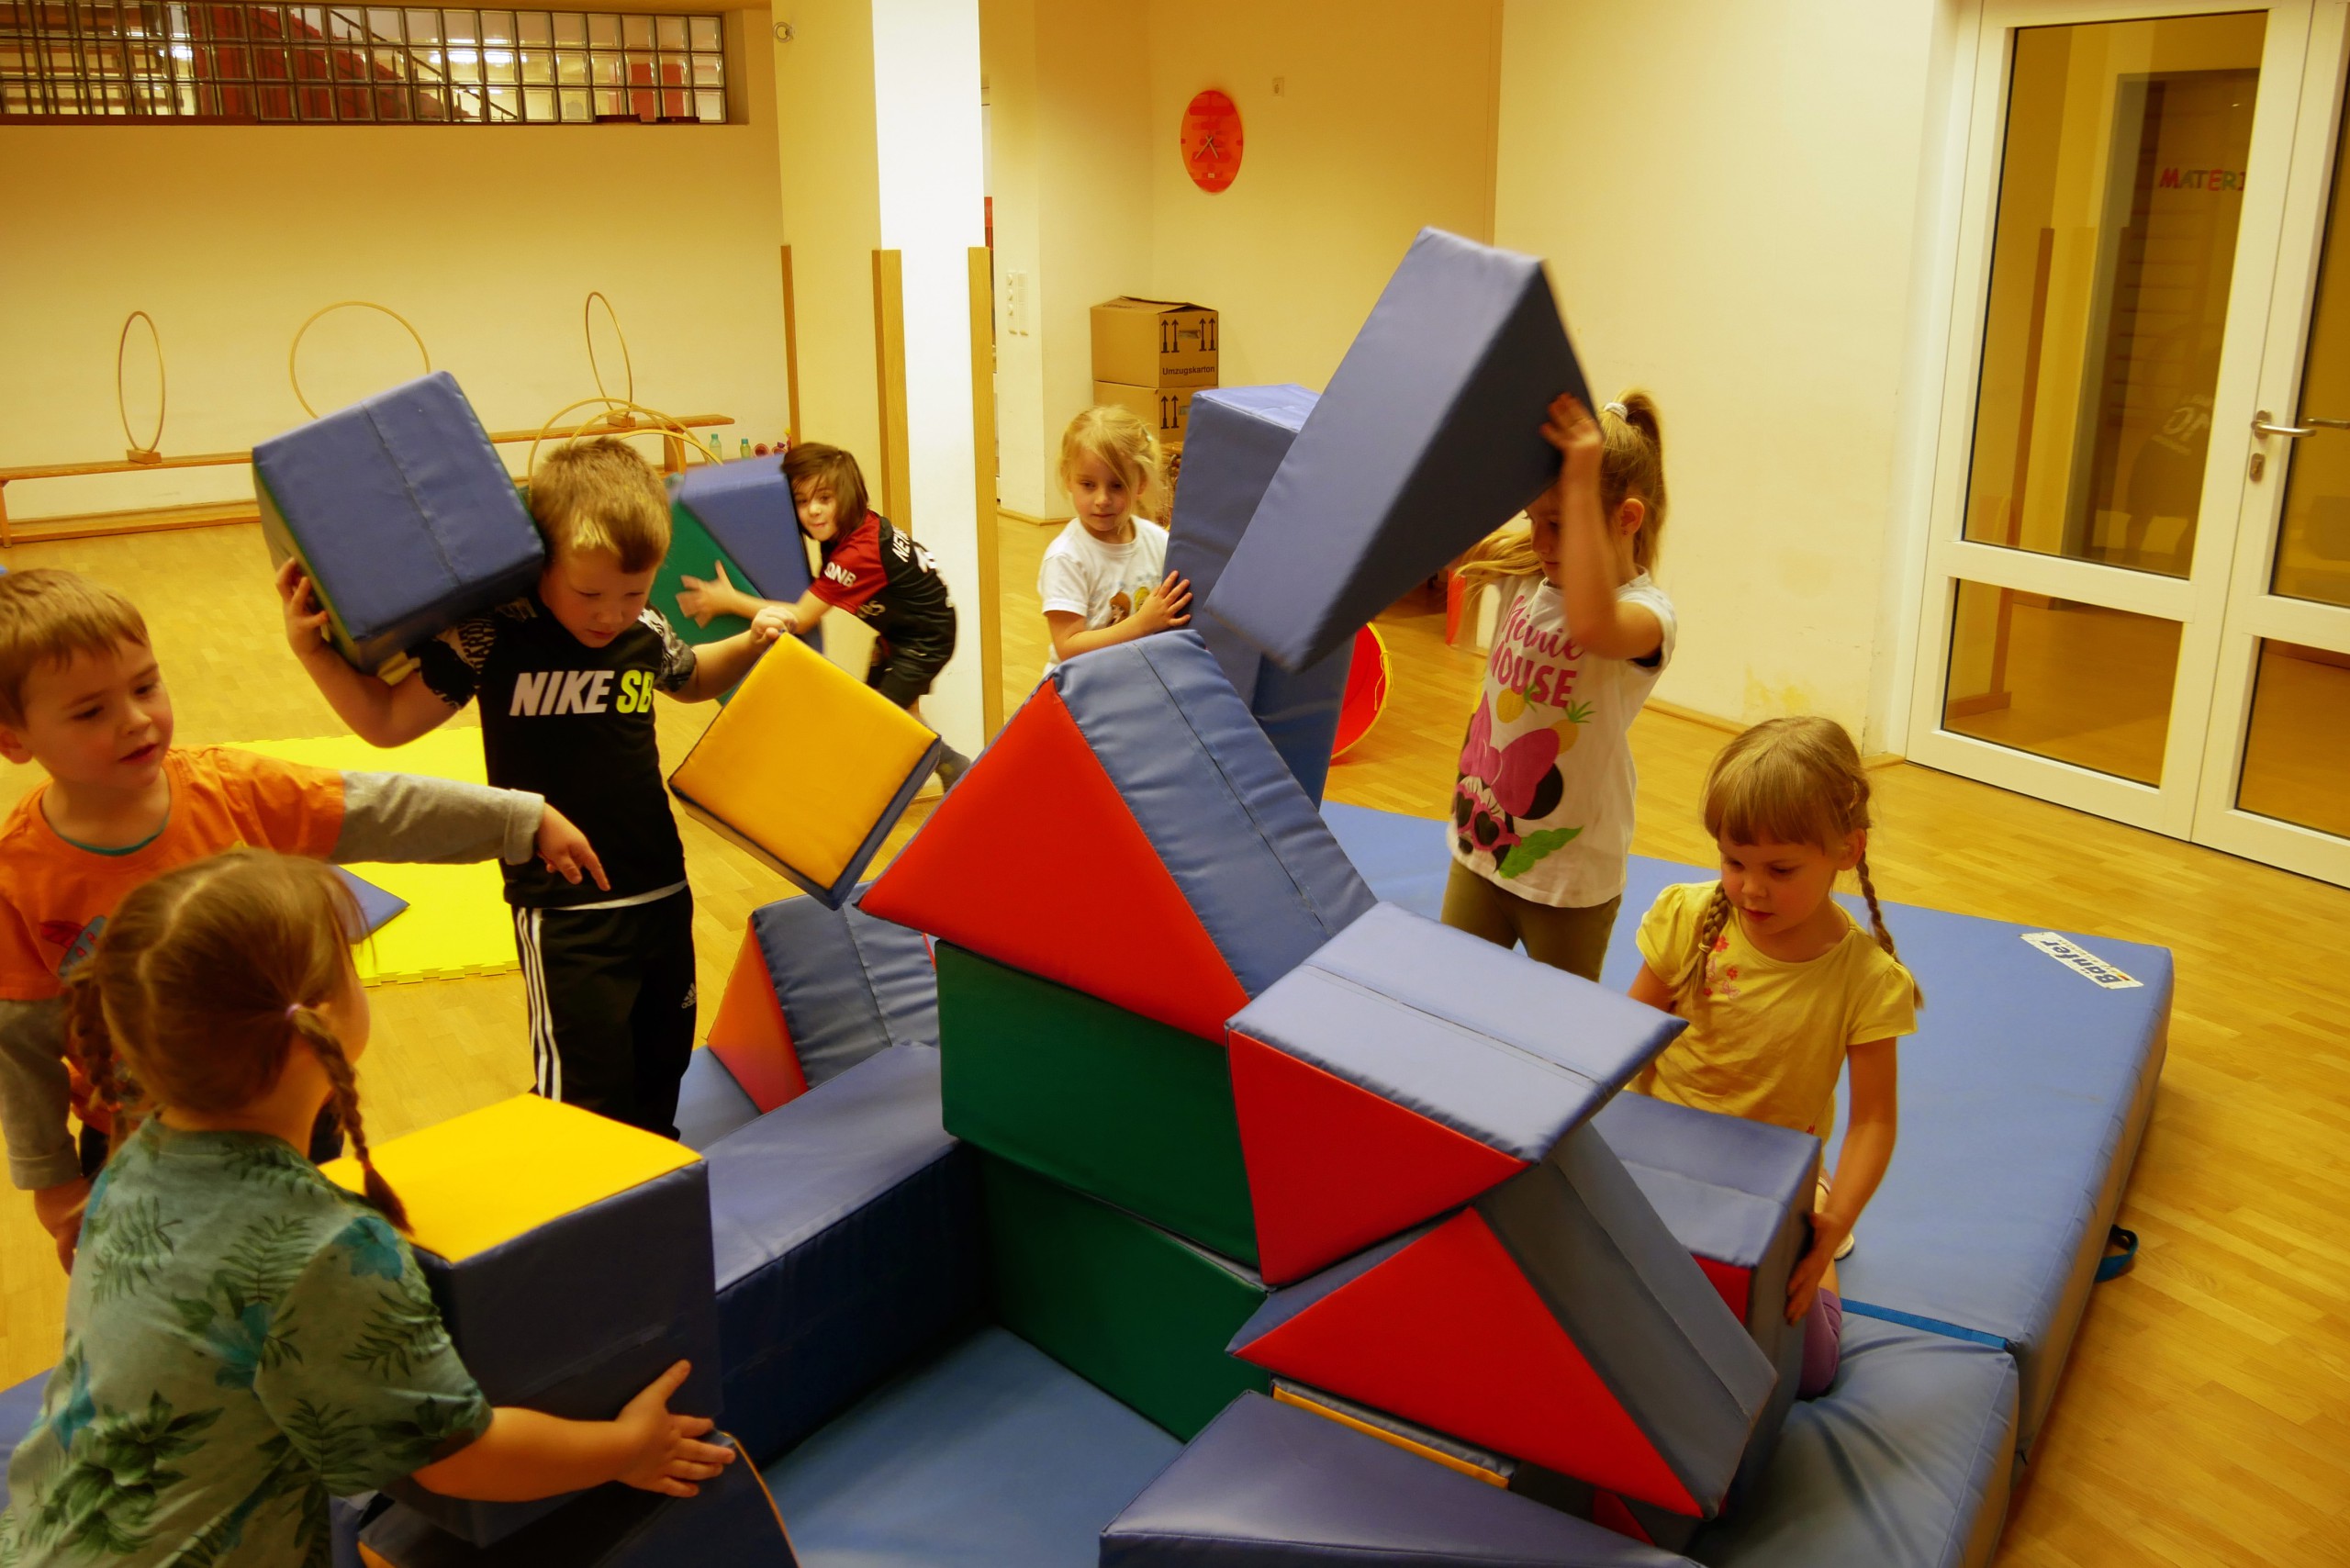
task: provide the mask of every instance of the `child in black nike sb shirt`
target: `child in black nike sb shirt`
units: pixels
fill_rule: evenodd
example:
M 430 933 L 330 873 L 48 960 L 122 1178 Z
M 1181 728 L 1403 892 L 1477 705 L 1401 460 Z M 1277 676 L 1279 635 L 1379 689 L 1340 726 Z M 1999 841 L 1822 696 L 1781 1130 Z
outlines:
M 498 786 L 538 791 L 584 832 L 601 857 L 601 878 L 572 883 L 533 861 L 504 868 L 523 970 L 538 1093 L 673 1137 L 679 1081 L 690 1058 L 696 1017 L 690 890 L 656 750 L 653 700 L 656 690 L 684 701 L 713 700 L 737 682 L 782 628 L 780 614 L 761 614 L 746 633 L 693 648 L 645 600 L 670 539 L 669 504 L 661 480 L 639 454 L 614 438 L 572 443 L 545 459 L 532 476 L 529 502 L 550 554 L 536 591 L 453 627 L 418 651 L 419 677 L 393 686 L 353 669 L 324 644 L 302 661 L 330 702 L 360 736 L 382 747 L 416 739 L 478 698 L 487 775 Z

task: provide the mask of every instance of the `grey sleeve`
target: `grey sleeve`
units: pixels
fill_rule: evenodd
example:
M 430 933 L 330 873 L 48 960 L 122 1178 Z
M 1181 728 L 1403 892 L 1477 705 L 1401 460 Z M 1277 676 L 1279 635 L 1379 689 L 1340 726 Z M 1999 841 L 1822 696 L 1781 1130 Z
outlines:
M 0 1131 L 5 1133 L 12 1184 L 27 1191 L 78 1180 L 82 1173 L 77 1148 L 68 1126 L 69 1098 L 67 1068 L 63 1058 L 62 1005 L 59 1000 L 34 1001 L 0 1000 Z
M 466 863 L 495 858 L 518 865 L 532 857 L 545 801 L 541 795 L 428 777 L 391 773 L 352 772 L 344 774 L 344 818 L 330 857 L 334 862 Z

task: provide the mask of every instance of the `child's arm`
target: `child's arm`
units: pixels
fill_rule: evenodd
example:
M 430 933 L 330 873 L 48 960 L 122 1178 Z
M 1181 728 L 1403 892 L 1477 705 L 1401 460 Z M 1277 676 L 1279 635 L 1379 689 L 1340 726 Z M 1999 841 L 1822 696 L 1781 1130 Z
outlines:
M 455 711 L 413 675 L 394 686 L 352 668 L 321 636 L 329 618 L 297 561 L 288 558 L 275 577 L 289 644 L 329 703 L 358 736 L 379 747 L 393 747 L 412 741 L 445 722 Z
M 1190 622 L 1188 608 L 1192 596 L 1188 581 L 1170 570 L 1161 586 L 1147 593 L 1125 620 L 1107 627 L 1088 630 L 1083 615 L 1067 611 L 1046 611 L 1045 615 L 1055 653 L 1063 661 L 1086 652 L 1122 644 Z
M 1796 1323 L 1809 1310 L 1820 1285 L 1830 1271 L 1835 1252 L 1853 1227 L 1888 1169 L 1897 1129 L 1897 1062 L 1895 1039 L 1887 1038 L 1854 1045 L 1848 1053 L 1851 1117 L 1825 1206 L 1813 1214 L 1813 1244 L 1790 1276 L 1787 1321 Z
M 762 610 L 749 631 L 694 648 L 694 667 L 691 676 L 669 691 L 676 700 L 688 702 L 712 700 L 726 692 L 744 677 L 760 654 L 781 633 L 780 611 Z
M 732 582 L 722 561 L 715 566 L 716 577 L 710 581 L 688 576 L 682 577 L 677 601 L 679 610 L 704 627 L 718 615 L 733 615 L 748 621 L 770 606 L 783 608 L 783 601 L 770 600 L 743 590 Z M 789 606 L 798 621 L 792 634 L 817 622 L 826 605 L 812 590 Z
M 1662 628 L 1653 610 L 1618 600 L 1616 595 L 1617 564 L 1609 520 L 1602 513 L 1599 477 L 1604 443 L 1595 418 L 1572 394 L 1563 394 L 1551 404 L 1542 434 L 1564 454 L 1559 481 L 1561 592 L 1568 625 L 1577 644 L 1598 656 L 1621 659 L 1647 659 L 1662 647 Z
M 741 596 L 744 608 L 734 612 L 754 620 L 755 626 L 763 613 L 772 611 L 774 622 L 781 634 L 801 635 L 817 625 L 830 605 L 811 588 L 796 601 L 787 604 Z
M 1661 977 L 1644 961 L 1628 991 L 1630 998 L 1666 1013 L 1674 1013 L 1674 998 L 1672 985 Z
M 32 1192 L 36 1216 L 55 1241 L 61 1263 L 70 1270 L 88 1188 L 68 1124 L 70 1100 L 62 1045 L 62 1008 L 58 999 L 41 1001 L 0 1000 L 0 1133 L 5 1133 L 12 1185 Z
M 354 772 L 343 774 L 343 820 L 330 859 L 339 864 L 374 861 L 455 864 L 494 859 L 518 865 L 535 855 L 548 868 L 575 884 L 589 876 L 601 890 L 610 890 L 600 862 L 585 834 L 541 795 L 423 776 Z
M 682 1497 L 695 1496 L 699 1482 L 714 1478 L 737 1457 L 733 1449 L 696 1440 L 713 1427 L 711 1419 L 670 1414 L 666 1404 L 689 1372 L 689 1363 L 681 1361 L 637 1394 L 612 1421 L 573 1421 L 515 1406 L 497 1406 L 487 1430 L 454 1454 L 413 1472 L 413 1480 L 440 1495 L 488 1501 L 529 1501 L 618 1481 L 640 1489 Z

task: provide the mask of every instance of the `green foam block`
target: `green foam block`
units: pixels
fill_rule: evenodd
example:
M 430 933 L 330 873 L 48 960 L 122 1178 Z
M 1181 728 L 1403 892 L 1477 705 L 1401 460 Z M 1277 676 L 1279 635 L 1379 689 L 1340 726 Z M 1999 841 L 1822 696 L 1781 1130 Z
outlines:
M 1269 1294 L 1256 1273 L 1113 1206 L 1095 1201 L 998 1159 L 982 1159 L 982 1187 L 994 1307 L 1002 1324 L 1132 1408 L 1187 1442 L 1244 1389 L 1270 1390 L 1269 1374 L 1226 1354 L 1225 1346 Z
M 1018 971 L 942 941 L 935 947 L 946 1128 L 977 1147 L 1116 1205 L 1224 1255 L 1253 1266 L 1258 1260 L 1257 1238 L 1236 1116 L 1228 1058 L 1225 1047 L 1063 986 Z
M 714 580 L 717 566 L 722 563 L 728 577 L 739 588 L 747 588 L 748 576 L 718 544 L 692 511 L 680 503 L 671 503 L 671 543 L 649 592 L 649 602 L 664 615 L 680 638 L 693 645 L 714 642 L 747 630 L 750 622 L 740 617 L 730 615 L 714 616 L 707 626 L 699 626 L 679 610 L 677 600 L 686 575 L 705 581 Z

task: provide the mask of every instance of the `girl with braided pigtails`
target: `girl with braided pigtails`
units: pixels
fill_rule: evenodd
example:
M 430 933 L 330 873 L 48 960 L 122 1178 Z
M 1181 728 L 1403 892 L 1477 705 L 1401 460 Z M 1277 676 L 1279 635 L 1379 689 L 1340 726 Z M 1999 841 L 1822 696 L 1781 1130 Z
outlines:
M 1637 937 L 1644 963 L 1630 990 L 1634 998 L 1687 1019 L 1690 1025 L 1630 1086 L 1662 1099 L 1829 1137 L 1834 1124 L 1836 1082 L 1850 1063 L 1852 1119 L 1832 1180 L 1822 1178 L 1812 1216 L 1812 1244 L 1790 1277 L 1787 1318 L 1807 1323 L 1802 1394 L 1813 1397 L 1833 1380 L 1842 1311 L 1833 1260 L 1852 1250 L 1853 1225 L 1883 1178 L 1894 1148 L 1897 1122 L 1895 1039 L 1915 1032 L 1919 993 L 1884 921 L 1866 858 L 1871 785 L 1849 734 L 1830 719 L 1793 716 L 1747 729 L 1716 756 L 1707 778 L 1703 820 L 1720 850 L 1720 879 L 1666 887 L 1643 919 Z M 1831 896 L 1840 872 L 1854 871 L 1871 917 L 1865 935 Z
M 367 1040 L 370 1011 L 350 959 L 358 910 L 329 867 L 245 848 L 165 872 L 126 897 L 67 987 L 69 1041 L 118 1132 L 89 1198 L 72 1279 L 62 1355 L 44 1387 L 40 1416 L 8 1465 L 9 1508 L 0 1515 L 0 1563 L 116 1565 L 232 1562 L 262 1568 L 329 1568 L 328 1497 L 375 1489 L 402 1475 L 448 1495 L 520 1502 L 619 1480 L 647 1490 L 688 1496 L 734 1456 L 699 1439 L 711 1422 L 670 1414 L 665 1404 L 688 1370 L 678 1362 L 608 1422 L 571 1421 L 488 1403 L 457 1355 L 407 1241 L 402 1204 L 372 1162 L 352 1067 Z M 332 1104 L 364 1171 L 364 1198 L 331 1182 L 303 1154 L 315 1116 Z

